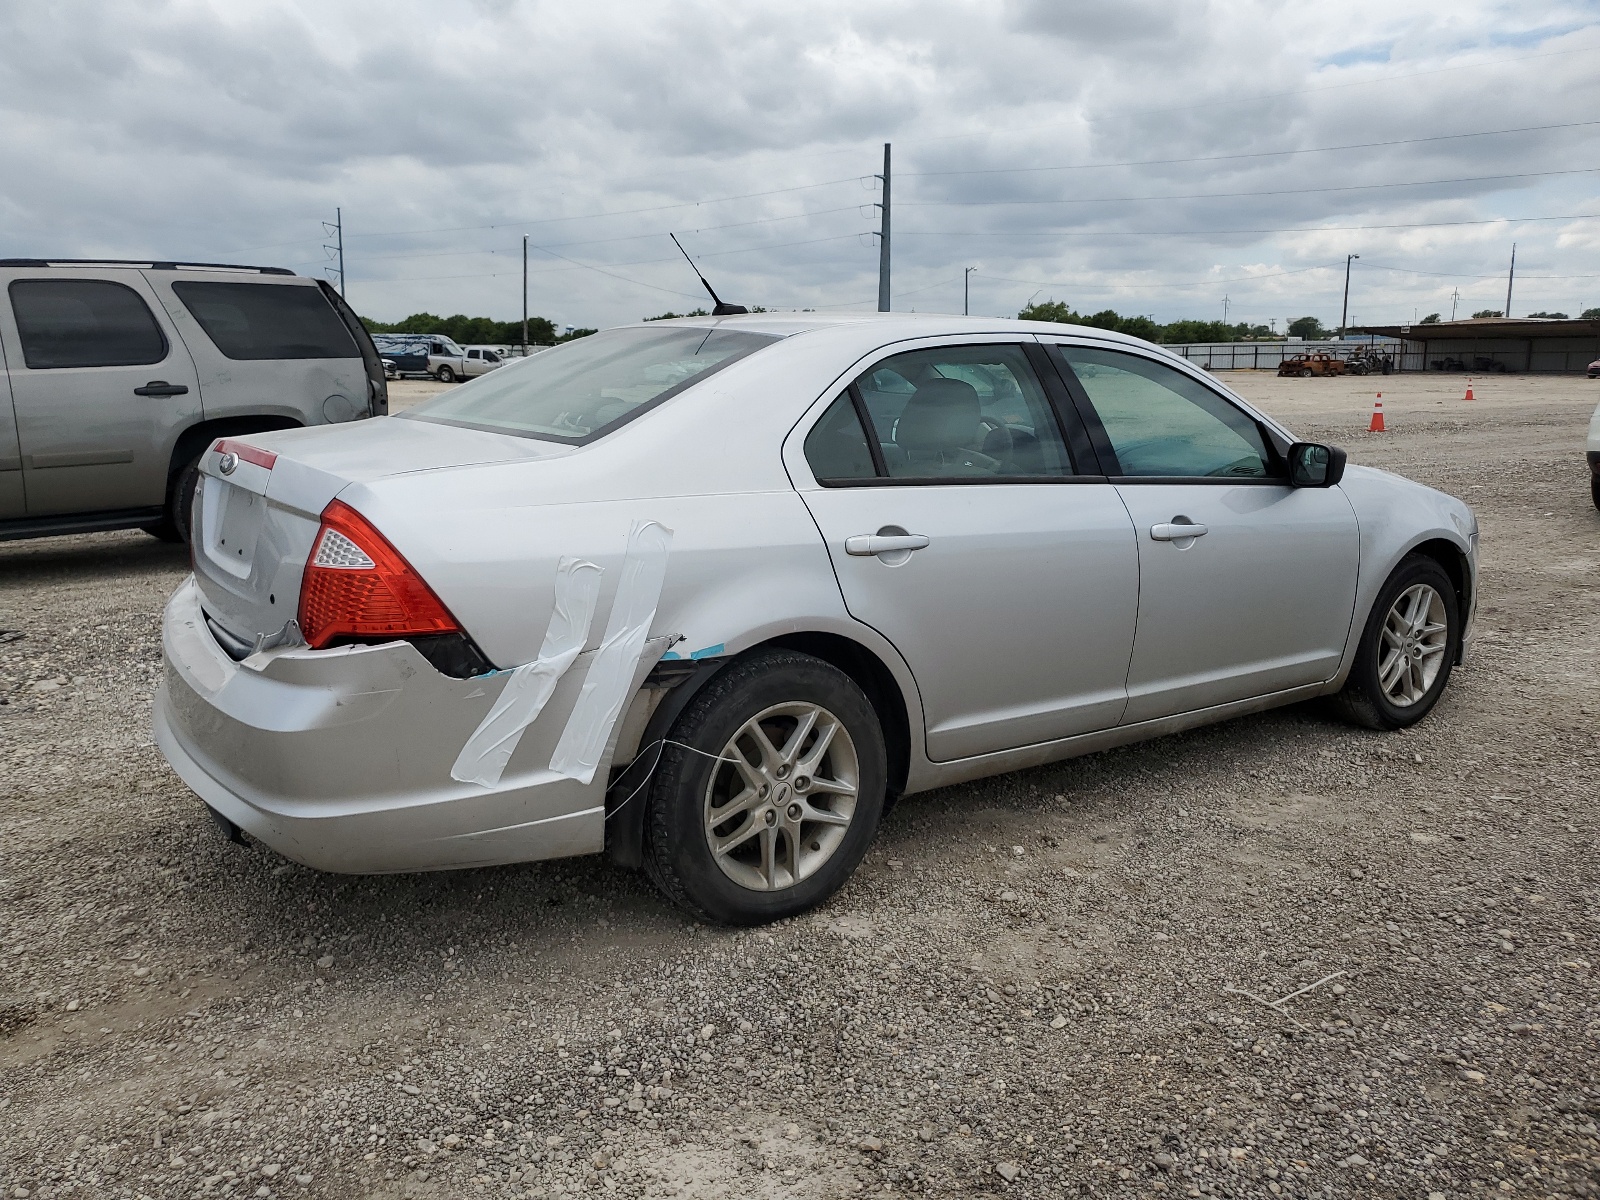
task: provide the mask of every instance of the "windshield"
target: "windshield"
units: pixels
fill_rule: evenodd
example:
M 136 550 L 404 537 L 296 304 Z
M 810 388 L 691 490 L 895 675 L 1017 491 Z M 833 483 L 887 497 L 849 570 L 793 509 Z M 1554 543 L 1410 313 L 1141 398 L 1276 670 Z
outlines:
M 673 327 L 615 329 L 548 349 L 434 398 L 401 416 L 544 439 L 581 443 L 602 435 L 724 365 L 777 339 L 772 336 L 732 330 Z

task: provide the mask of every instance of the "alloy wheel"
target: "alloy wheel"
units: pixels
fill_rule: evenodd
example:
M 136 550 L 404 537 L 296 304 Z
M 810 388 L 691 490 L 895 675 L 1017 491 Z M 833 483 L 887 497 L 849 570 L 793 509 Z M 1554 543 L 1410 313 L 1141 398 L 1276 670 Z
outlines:
M 1449 645 L 1449 628 L 1447 610 L 1442 595 L 1430 584 L 1418 583 L 1407 588 L 1397 597 L 1386 616 L 1382 626 L 1377 678 L 1389 702 L 1399 708 L 1409 707 L 1423 699 L 1437 679 Z
M 704 831 L 715 862 L 726 876 L 743 887 L 761 892 L 786 889 L 815 873 L 840 848 L 856 809 L 860 765 L 856 748 L 844 724 L 824 707 L 803 701 L 773 705 L 746 721 L 726 743 L 712 772 L 704 797 Z

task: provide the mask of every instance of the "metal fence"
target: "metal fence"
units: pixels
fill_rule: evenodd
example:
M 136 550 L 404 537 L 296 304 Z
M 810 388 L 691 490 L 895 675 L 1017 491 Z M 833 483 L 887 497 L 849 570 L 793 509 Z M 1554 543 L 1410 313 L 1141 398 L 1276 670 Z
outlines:
M 1303 354 L 1323 353 L 1342 358 L 1356 352 L 1371 349 L 1382 353 L 1386 350 L 1397 358 L 1402 345 L 1399 339 L 1376 336 L 1344 340 L 1237 342 L 1174 344 L 1165 348 L 1208 370 L 1277 370 L 1285 358 Z

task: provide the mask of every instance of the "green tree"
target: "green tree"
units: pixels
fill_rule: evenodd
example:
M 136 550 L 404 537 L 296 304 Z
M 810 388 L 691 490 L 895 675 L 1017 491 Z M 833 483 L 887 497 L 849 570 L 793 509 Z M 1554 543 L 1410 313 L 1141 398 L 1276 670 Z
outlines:
M 420 311 L 394 323 L 385 323 L 366 318 L 360 318 L 371 333 L 411 333 L 444 336 L 463 344 L 516 345 L 522 341 L 522 324 L 520 320 L 504 322 L 485 317 L 471 317 L 461 314 L 444 317 Z M 528 336 L 530 343 L 549 345 L 557 340 L 555 326 L 545 317 L 530 317 L 528 321 Z
M 1321 324 L 1318 318 L 1311 316 L 1305 316 L 1290 321 L 1287 327 L 1288 334 L 1307 340 L 1316 340 L 1328 337 L 1329 333 Z
M 1546 312 L 1542 311 L 1527 314 L 1531 318 L 1562 319 L 1568 319 L 1568 314 L 1561 312 Z
M 1502 310 L 1485 309 L 1474 312 L 1471 316 L 1475 319 L 1490 318 L 1497 318 L 1503 316 Z
M 554 338 L 554 343 L 563 343 L 590 336 L 598 332 L 596 328 L 575 328 L 569 332 Z
M 675 319 L 686 317 L 701 317 L 711 315 L 701 307 L 690 312 L 682 313 L 668 311 L 655 316 L 642 318 L 647 322 Z
M 1600 320 L 1600 307 L 1594 307 L 1583 310 L 1580 316 L 1582 319 L 1593 320 Z
M 1420 324 L 1437 324 L 1441 323 L 1442 317 L 1441 313 L 1436 312 L 1427 315 L 1421 319 Z

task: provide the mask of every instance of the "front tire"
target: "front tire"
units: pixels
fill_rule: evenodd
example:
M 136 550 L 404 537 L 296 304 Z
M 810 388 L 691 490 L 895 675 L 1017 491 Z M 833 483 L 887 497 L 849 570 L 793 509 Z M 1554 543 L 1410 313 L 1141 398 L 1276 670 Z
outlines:
M 1345 718 L 1366 728 L 1387 731 L 1408 727 L 1420 721 L 1435 706 L 1447 685 L 1460 643 L 1460 600 L 1447 573 L 1435 560 L 1416 553 L 1404 559 L 1381 589 L 1371 611 L 1348 680 L 1334 702 Z
M 1591 475 L 1591 495 L 1594 506 L 1597 510 L 1600 510 L 1600 475 Z
M 685 708 L 662 750 L 646 813 L 644 859 L 648 876 L 669 899 L 704 921 L 735 925 L 761 924 L 807 911 L 829 898 L 853 873 L 875 834 L 884 807 L 887 758 L 881 726 L 871 703 L 852 679 L 828 663 L 797 652 L 772 649 L 736 662 L 717 675 Z

